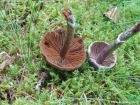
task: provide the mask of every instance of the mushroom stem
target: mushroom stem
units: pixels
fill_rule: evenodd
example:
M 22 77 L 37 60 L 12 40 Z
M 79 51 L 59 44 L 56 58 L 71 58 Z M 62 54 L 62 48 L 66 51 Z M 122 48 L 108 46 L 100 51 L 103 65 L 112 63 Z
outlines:
M 132 27 L 124 32 L 120 33 L 115 41 L 111 44 L 103 49 L 102 52 L 100 52 L 96 58 L 97 63 L 102 64 L 102 63 L 108 55 L 116 49 L 121 45 L 127 40 L 133 36 L 136 35 L 134 34 L 140 31 L 140 22 L 136 24 Z
M 72 40 L 74 35 L 75 29 L 75 19 L 73 15 L 69 15 L 67 18 L 67 35 L 65 40 L 64 45 L 61 50 L 60 55 L 62 58 L 65 58 L 66 55 L 70 46 Z

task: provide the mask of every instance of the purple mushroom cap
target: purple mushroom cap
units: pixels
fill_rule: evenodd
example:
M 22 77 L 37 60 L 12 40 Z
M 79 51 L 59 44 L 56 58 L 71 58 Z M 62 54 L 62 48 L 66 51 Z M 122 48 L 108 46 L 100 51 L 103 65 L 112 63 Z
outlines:
M 101 68 L 107 69 L 111 68 L 115 66 L 116 60 L 117 59 L 115 53 L 110 53 L 100 65 L 96 60 L 96 59 L 99 54 L 105 47 L 109 46 L 109 44 L 105 42 L 101 42 L 97 41 L 95 42 L 90 44 L 90 46 L 88 48 L 88 53 L 87 51 L 88 55 L 89 61 L 92 66 L 99 69 L 103 69 Z

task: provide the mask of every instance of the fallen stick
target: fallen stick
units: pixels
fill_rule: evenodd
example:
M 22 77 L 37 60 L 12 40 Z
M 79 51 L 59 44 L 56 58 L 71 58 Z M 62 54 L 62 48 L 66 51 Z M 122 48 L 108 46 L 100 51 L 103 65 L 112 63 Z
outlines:
M 58 25 L 62 23 L 63 21 L 64 20 L 60 20 L 58 21 L 57 21 L 49 26 L 51 28 L 53 28 Z

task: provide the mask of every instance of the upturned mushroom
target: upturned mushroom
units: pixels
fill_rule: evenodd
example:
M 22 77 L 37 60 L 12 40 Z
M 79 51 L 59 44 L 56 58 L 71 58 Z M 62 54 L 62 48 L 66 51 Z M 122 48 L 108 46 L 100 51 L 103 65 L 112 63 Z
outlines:
M 88 56 L 90 64 L 96 68 L 100 69 L 102 68 L 106 69 L 109 68 L 107 69 L 114 67 L 116 62 L 116 55 L 113 51 L 119 47 L 121 45 L 127 40 L 131 37 L 135 35 L 136 33 L 140 31 L 140 22 L 138 23 L 137 23 L 132 27 L 124 32 L 120 33 L 116 39 L 113 43 L 109 44 L 105 42 L 98 41 L 91 43 L 89 47 L 88 48 Z
M 40 49 L 46 60 L 46 62 L 58 70 L 65 71 L 70 71 L 76 69 L 80 67 L 84 61 L 86 57 L 86 53 L 84 48 L 84 44 L 82 40 L 79 36 L 75 34 L 75 18 L 70 9 L 64 9 L 63 12 L 63 14 L 67 22 L 67 29 L 63 28 L 58 29 L 53 32 L 48 32 L 46 33 L 44 38 L 40 41 Z

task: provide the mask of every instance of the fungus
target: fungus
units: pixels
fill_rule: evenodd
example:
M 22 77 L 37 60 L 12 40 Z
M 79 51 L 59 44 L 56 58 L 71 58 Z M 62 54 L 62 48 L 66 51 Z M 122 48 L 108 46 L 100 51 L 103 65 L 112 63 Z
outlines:
M 136 24 L 131 28 L 129 29 L 124 32 L 120 33 L 117 38 L 112 44 L 107 44 L 109 43 L 97 41 L 93 43 L 89 46 L 88 51 L 89 62 L 96 68 L 111 68 L 115 65 L 117 57 L 116 59 L 116 57 L 115 53 L 113 51 L 119 47 L 121 45 L 127 40 L 131 37 L 135 35 L 135 33 L 139 32 L 140 30 L 140 22 Z
M 40 41 L 40 49 L 46 60 L 46 62 L 55 68 L 59 70 L 66 71 L 70 71 L 76 69 L 80 67 L 84 61 L 86 57 L 86 53 L 84 48 L 84 44 L 82 40 L 79 36 L 75 34 L 75 19 L 70 9 L 64 9 L 63 12 L 63 14 L 67 22 L 67 29 L 63 28 L 58 29 L 53 32 L 48 32 L 46 33 L 44 38 Z

